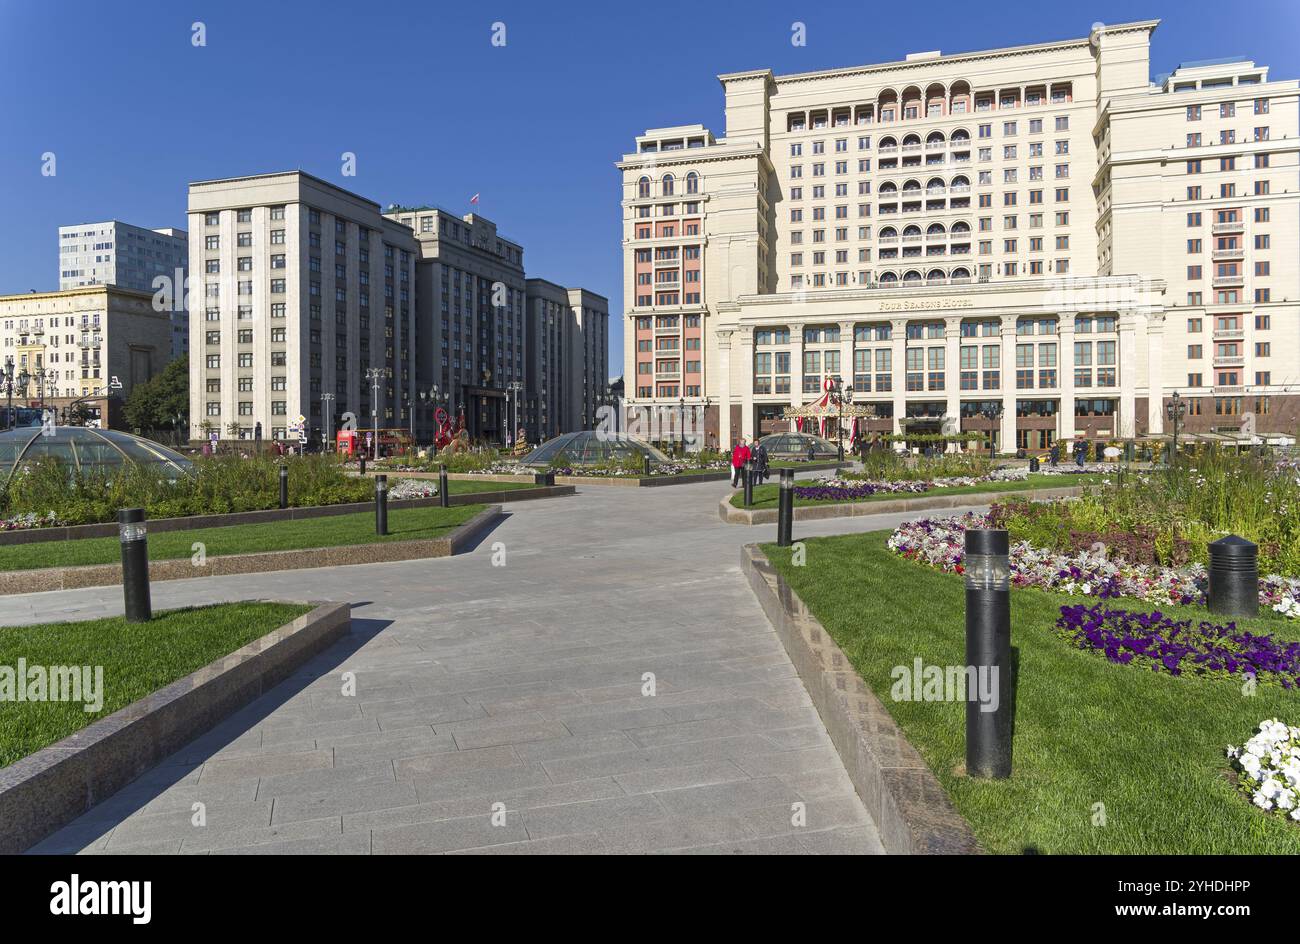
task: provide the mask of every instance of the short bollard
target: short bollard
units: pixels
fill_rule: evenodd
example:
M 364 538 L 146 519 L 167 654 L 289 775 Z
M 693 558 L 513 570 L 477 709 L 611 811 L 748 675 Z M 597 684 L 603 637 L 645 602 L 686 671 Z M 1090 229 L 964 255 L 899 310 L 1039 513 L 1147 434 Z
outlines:
M 387 518 L 387 475 L 378 473 L 375 478 L 376 534 L 381 536 L 388 535 Z
M 746 461 L 742 467 L 743 487 L 743 501 L 745 507 L 750 507 L 753 502 L 753 466 L 751 461 Z
M 794 486 L 794 470 L 782 468 L 780 472 L 777 542 L 778 546 L 786 547 L 792 545 L 792 533 Z
M 1004 530 L 972 530 L 965 531 L 966 685 L 966 767 L 968 776 L 982 778 L 1007 778 L 1011 773 L 1010 585 L 1008 532 Z
M 651 458 L 649 454 L 643 455 L 643 475 L 648 478 L 651 474 Z
M 360 455 L 360 474 L 364 476 L 366 472 L 366 457 L 364 453 Z
M 288 509 L 288 468 L 284 465 L 279 466 L 279 509 Z
M 439 490 L 440 506 L 445 508 L 450 506 L 449 479 L 446 464 L 441 464 L 439 472 Z
M 534 474 L 534 484 L 540 486 L 553 486 L 555 483 L 555 474 L 552 470 L 547 472 Z
M 1210 612 L 1223 615 L 1255 617 L 1258 613 L 1258 552 L 1257 545 L 1236 535 L 1229 535 L 1208 544 L 1210 558 L 1208 570 L 1209 582 L 1207 605 Z
M 144 509 L 140 508 L 120 509 L 118 514 L 126 622 L 148 622 L 151 618 L 151 603 L 148 564 L 147 535 Z
M 1040 460 L 1036 457 L 1031 457 L 1029 461 L 1029 471 L 1034 474 L 1040 470 Z

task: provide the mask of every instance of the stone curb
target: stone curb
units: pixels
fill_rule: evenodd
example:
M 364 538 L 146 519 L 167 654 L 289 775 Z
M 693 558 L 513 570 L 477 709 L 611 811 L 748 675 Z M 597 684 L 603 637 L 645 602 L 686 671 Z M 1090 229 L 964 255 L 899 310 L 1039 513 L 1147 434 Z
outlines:
M 857 792 L 874 821 L 887 854 L 977 854 L 983 852 L 966 820 L 957 812 L 937 778 L 895 722 L 885 706 L 858 675 L 845 655 L 755 544 L 741 548 L 741 566 L 759 602 L 780 637 L 823 722 Z
M 262 510 L 221 514 L 152 519 L 147 522 L 149 531 L 158 533 L 182 530 L 321 518 L 372 511 L 374 507 L 373 500 L 333 505 L 298 508 Z M 118 523 L 110 522 L 96 524 L 0 532 L 0 546 L 118 536 Z M 491 491 L 450 496 L 450 505 L 499 503 L 573 495 L 576 491 L 572 486 L 558 485 L 512 490 Z M 432 507 L 440 504 L 437 496 L 428 498 L 391 500 L 389 509 Z
M 149 572 L 151 581 L 303 569 L 450 556 L 459 552 L 503 515 L 500 504 L 489 506 L 442 538 L 215 556 L 208 558 L 202 566 L 193 565 L 190 558 L 150 561 Z M 114 563 L 0 572 L 0 596 L 121 584 L 121 563 Z
M 0 771 L 0 854 L 20 853 L 113 794 L 226 717 L 286 679 L 304 663 L 343 637 L 350 629 L 350 605 L 345 603 L 319 603 L 313 610 L 245 646 Z
M 1083 490 L 1083 486 L 981 493 L 964 493 L 904 499 L 894 499 L 818 505 L 794 506 L 794 521 L 817 520 L 838 517 L 853 517 L 932 509 L 962 508 L 986 505 L 1006 498 L 1026 498 L 1032 500 L 1042 500 L 1079 496 Z M 719 516 L 724 523 L 746 525 L 775 524 L 779 513 L 775 508 L 753 509 L 736 508 L 729 503 L 732 496 L 728 495 L 719 502 Z

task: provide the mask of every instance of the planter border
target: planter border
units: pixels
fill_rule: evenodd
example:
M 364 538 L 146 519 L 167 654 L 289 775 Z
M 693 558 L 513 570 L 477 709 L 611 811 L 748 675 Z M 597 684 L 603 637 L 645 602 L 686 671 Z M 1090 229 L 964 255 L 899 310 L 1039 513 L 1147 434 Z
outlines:
M 204 528 L 234 526 L 291 520 L 303 520 L 373 511 L 374 501 L 368 501 L 284 509 L 267 509 L 243 512 L 151 519 L 147 521 L 148 531 L 157 533 Z M 0 546 L 118 536 L 118 525 L 116 521 L 84 525 L 26 529 L 0 532 Z M 575 489 L 565 484 L 512 490 L 489 491 L 452 495 L 449 500 L 450 505 L 485 504 L 559 497 L 575 494 Z M 395 510 L 437 506 L 440 498 L 436 497 L 392 500 L 389 507 Z
M 1000 499 L 1013 498 L 1036 500 L 1075 497 L 1082 494 L 1084 486 L 1068 486 L 1055 488 L 1041 488 L 995 492 L 945 494 L 895 499 L 884 499 L 816 505 L 795 505 L 793 517 L 795 521 L 819 520 L 836 517 L 855 517 L 911 511 L 958 508 L 988 505 Z M 751 509 L 737 508 L 730 503 L 732 495 L 728 495 L 719 502 L 719 517 L 727 524 L 752 525 L 773 524 L 777 522 L 778 512 L 776 508 Z
M 48 746 L 0 770 L 0 854 L 21 853 L 127 785 L 193 739 L 293 674 L 301 665 L 342 638 L 351 629 L 350 604 L 313 601 L 316 608 L 243 647 Z
M 195 566 L 188 558 L 149 561 L 150 580 L 169 580 L 397 561 L 450 556 L 460 552 L 502 517 L 502 506 L 493 503 L 445 536 L 437 538 L 215 556 L 207 558 L 202 566 Z M 120 584 L 122 579 L 121 563 L 113 563 L 0 572 L 0 596 L 18 594 Z
M 741 567 L 753 591 L 780 638 L 826 728 L 856 790 L 874 820 L 887 854 L 978 854 L 982 851 L 968 822 L 956 810 L 940 782 L 902 732 L 882 702 L 857 674 L 847 657 L 755 543 L 741 548 Z

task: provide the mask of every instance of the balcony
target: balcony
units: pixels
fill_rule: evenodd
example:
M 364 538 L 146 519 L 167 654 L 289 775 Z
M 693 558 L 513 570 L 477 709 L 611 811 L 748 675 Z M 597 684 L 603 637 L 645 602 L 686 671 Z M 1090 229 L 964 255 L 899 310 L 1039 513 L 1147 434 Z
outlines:
M 1217 368 L 1221 368 L 1244 367 L 1244 356 L 1215 356 L 1213 359 L 1213 366 Z
M 898 145 L 889 145 L 887 146 L 882 146 L 878 148 L 878 153 L 881 155 L 892 155 L 897 153 L 898 149 Z
M 1245 331 L 1243 326 L 1236 328 L 1226 328 L 1220 329 L 1216 328 L 1213 332 L 1213 336 L 1215 340 L 1244 340 Z
M 878 237 L 878 242 L 883 245 L 891 245 L 895 244 L 899 241 L 899 237 L 896 235 L 891 236 L 882 236 Z
M 948 141 L 939 141 L 935 142 L 927 142 L 925 145 L 925 150 L 931 152 L 944 151 L 948 145 Z
M 1244 221 L 1233 221 L 1229 222 L 1217 222 L 1212 224 L 1212 232 L 1214 235 L 1243 232 L 1244 228 Z
M 1244 274 L 1238 274 L 1234 275 L 1215 276 L 1212 281 L 1213 288 L 1228 287 L 1238 287 L 1244 284 Z
M 1218 249 L 1212 250 L 1212 259 L 1216 261 L 1243 258 L 1245 251 L 1244 247 L 1234 247 L 1236 248 Z
M 901 150 L 905 154 L 921 153 L 922 149 L 922 145 L 918 143 L 912 144 L 905 144 L 901 146 Z
M 909 234 L 901 237 L 901 238 L 904 243 L 913 243 L 922 241 L 922 235 L 918 234 Z

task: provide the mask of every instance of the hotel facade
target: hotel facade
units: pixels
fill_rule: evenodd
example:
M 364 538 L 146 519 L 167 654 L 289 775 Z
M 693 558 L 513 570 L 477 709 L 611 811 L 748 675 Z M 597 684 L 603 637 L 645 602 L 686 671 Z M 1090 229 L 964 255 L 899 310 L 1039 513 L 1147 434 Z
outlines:
M 723 445 L 790 426 L 784 408 L 818 399 L 833 381 L 874 412 L 866 427 L 881 434 L 984 432 L 1001 451 L 1043 449 L 1062 439 L 1110 440 L 1162 434 L 1174 392 L 1187 404 L 1184 432 L 1295 434 L 1300 412 L 1300 179 L 1296 80 L 1272 81 L 1266 67 L 1238 60 L 1187 64 L 1152 82 L 1148 55 L 1156 20 L 1095 28 L 1083 38 L 961 54 L 916 53 L 899 62 L 780 76 L 764 70 L 723 75 L 726 133 L 719 139 L 701 124 L 647 130 L 617 165 L 622 172 L 626 381 L 629 418 L 673 425 L 677 416 L 702 425 L 704 441 Z

